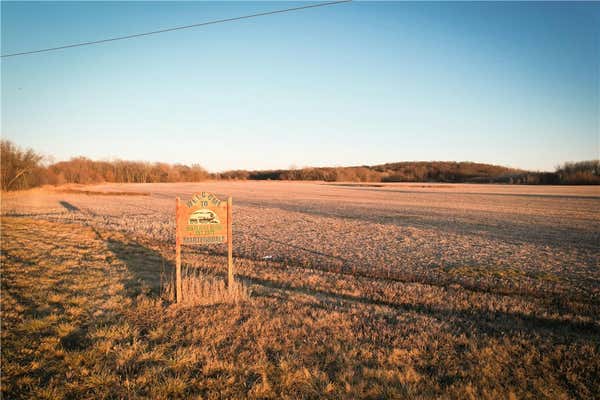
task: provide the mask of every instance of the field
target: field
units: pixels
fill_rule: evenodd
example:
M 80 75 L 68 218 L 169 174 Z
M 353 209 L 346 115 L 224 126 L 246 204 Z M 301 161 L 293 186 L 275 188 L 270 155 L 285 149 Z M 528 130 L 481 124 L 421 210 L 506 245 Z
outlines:
M 599 398 L 600 392 L 600 189 L 596 187 L 433 184 L 330 184 L 314 182 L 220 182 L 197 184 L 119 184 L 39 189 L 2 194 L 2 393 L 4 398 L 453 398 L 517 399 L 522 398 Z M 232 295 L 225 289 L 226 246 L 183 247 L 183 260 L 190 293 L 188 303 L 174 306 L 170 289 L 174 260 L 175 196 L 186 199 L 199 190 L 234 196 L 234 257 L 239 285 Z

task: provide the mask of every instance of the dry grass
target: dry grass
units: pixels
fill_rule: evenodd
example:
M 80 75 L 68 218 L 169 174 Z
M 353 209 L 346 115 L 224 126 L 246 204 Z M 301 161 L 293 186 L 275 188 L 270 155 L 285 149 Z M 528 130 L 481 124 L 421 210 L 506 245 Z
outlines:
M 173 196 L 191 193 L 196 186 L 174 185 L 145 186 L 152 196 L 109 198 L 39 191 L 4 198 L 2 229 L 2 393 L 5 398 L 571 398 L 596 398 L 600 390 L 600 302 L 598 238 L 599 200 L 594 192 L 572 195 L 546 188 L 547 193 L 502 192 L 503 187 L 480 187 L 422 188 L 388 186 L 381 188 L 330 187 L 312 184 L 209 183 L 202 187 L 234 194 L 234 255 L 240 285 L 234 297 L 225 289 L 225 249 L 184 247 L 187 304 L 179 308 L 168 301 L 173 259 L 172 230 Z M 127 191 L 138 187 L 121 186 L 92 188 Z
M 197 305 L 207 305 L 221 303 L 230 303 L 237 304 L 250 300 L 250 294 L 246 285 L 241 282 L 234 282 L 230 289 L 223 279 L 223 277 L 207 271 L 203 271 L 196 267 L 186 266 L 182 266 L 182 304 L 194 306 Z M 162 293 L 162 297 L 171 303 L 175 301 L 175 285 L 173 275 L 164 280 L 165 284 Z

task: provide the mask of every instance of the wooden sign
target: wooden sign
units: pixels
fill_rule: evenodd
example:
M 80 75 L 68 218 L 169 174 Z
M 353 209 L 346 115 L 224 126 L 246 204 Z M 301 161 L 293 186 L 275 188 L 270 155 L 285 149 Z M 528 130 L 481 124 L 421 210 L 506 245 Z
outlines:
M 183 244 L 202 244 L 227 243 L 227 227 L 228 223 L 227 202 L 219 200 L 214 194 L 206 192 L 202 192 L 196 194 L 188 201 L 179 206 L 178 221 L 177 225 L 179 230 L 179 234 Z
M 228 243 L 228 288 L 232 289 L 234 284 L 232 250 L 232 200 L 230 196 L 227 201 L 220 200 L 214 193 L 204 192 L 194 193 L 191 199 L 182 204 L 178 196 L 176 200 L 176 295 L 178 304 L 182 301 L 181 274 L 181 244 L 209 244 Z

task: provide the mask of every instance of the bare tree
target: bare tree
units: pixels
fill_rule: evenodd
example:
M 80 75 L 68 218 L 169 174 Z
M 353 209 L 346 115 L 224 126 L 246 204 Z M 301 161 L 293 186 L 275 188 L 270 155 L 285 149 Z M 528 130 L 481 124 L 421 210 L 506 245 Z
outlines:
M 40 184 L 41 177 L 39 172 L 42 170 L 41 162 L 43 157 L 34 152 L 32 149 L 23 150 L 14 145 L 13 143 L 7 140 L 0 141 L 0 157 L 1 175 L 0 188 L 3 190 L 12 190 L 25 189 Z

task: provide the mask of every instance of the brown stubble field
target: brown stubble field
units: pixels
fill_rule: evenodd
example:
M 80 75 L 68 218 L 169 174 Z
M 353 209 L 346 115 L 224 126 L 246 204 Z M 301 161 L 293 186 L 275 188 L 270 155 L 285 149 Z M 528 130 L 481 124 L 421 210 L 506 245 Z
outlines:
M 2 391 L 5 398 L 176 398 L 598 398 L 600 391 L 600 190 L 596 187 L 567 187 L 423 184 L 346 185 L 304 182 L 208 182 L 199 184 L 98 185 L 2 194 Z M 184 247 L 183 260 L 190 281 L 199 287 L 194 302 L 180 306 L 172 305 L 168 288 L 174 261 L 174 196 L 186 198 L 200 189 L 234 197 L 234 254 L 240 286 L 231 298 L 224 289 L 226 247 Z

